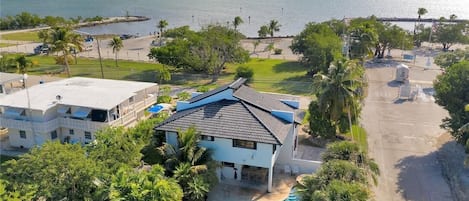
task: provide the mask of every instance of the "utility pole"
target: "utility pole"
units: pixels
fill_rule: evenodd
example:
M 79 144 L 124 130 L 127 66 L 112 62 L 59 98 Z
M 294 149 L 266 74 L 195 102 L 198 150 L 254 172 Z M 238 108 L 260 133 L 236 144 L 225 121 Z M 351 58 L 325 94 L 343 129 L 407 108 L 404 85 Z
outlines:
M 101 55 L 100 46 L 99 39 L 96 38 L 97 43 L 98 53 L 100 64 L 101 74 L 101 78 L 104 79 L 104 74 L 103 70 L 102 59 Z

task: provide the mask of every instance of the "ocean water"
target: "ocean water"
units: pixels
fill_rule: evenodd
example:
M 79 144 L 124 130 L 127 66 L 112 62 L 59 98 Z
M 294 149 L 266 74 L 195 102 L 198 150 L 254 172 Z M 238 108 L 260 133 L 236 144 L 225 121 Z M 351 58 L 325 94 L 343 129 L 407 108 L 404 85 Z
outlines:
M 65 0 L 0 0 L 0 16 L 14 15 L 24 11 L 35 13 L 41 16 L 50 15 L 54 16 L 73 17 L 79 16 L 88 17 L 99 15 L 108 17 L 113 16 L 125 16 L 127 12 L 131 15 L 141 15 L 150 17 L 151 21 L 115 24 L 79 29 L 93 34 L 102 33 L 114 33 L 121 34 L 125 33 L 145 35 L 156 30 L 156 22 L 163 18 L 169 22 L 169 28 L 187 25 L 196 30 L 205 25 L 215 23 L 225 24 L 233 20 L 235 16 L 241 16 L 244 22 L 238 29 L 247 36 L 257 36 L 257 31 L 261 25 L 266 24 L 272 19 L 278 20 L 281 25 L 280 31 L 275 35 L 294 35 L 300 32 L 306 23 L 312 21 L 319 22 L 334 18 L 341 19 L 345 17 L 363 17 L 374 15 L 381 17 L 416 17 L 418 7 L 425 7 L 429 13 L 423 17 L 438 17 L 443 16 L 447 17 L 452 14 L 456 14 L 458 18 L 469 19 L 469 0 L 329 0 L 191 0 Z M 412 27 L 411 25 L 399 24 L 405 27 Z

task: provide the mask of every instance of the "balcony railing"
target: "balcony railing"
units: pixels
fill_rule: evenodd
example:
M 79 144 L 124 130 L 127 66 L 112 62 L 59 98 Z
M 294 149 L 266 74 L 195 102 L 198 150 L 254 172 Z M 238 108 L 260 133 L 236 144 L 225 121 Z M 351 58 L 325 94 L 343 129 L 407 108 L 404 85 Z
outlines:
M 0 123 L 1 127 L 9 128 L 13 128 L 21 130 L 30 130 L 34 129 L 35 132 L 49 132 L 58 128 L 59 124 L 58 119 L 54 119 L 46 122 L 35 122 L 31 123 L 31 121 L 27 120 L 21 120 L 5 118 L 0 118 Z
M 96 122 L 88 120 L 84 120 L 74 119 L 69 118 L 59 117 L 60 126 L 63 127 L 76 129 L 80 129 L 92 132 L 99 130 L 105 127 L 111 125 L 107 122 Z

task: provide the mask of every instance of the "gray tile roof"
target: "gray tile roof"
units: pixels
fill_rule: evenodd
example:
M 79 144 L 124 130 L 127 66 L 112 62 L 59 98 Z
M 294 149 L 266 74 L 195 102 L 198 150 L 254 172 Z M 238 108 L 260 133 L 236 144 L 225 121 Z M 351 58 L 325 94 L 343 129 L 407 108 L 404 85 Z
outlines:
M 178 112 L 156 127 L 157 130 L 175 131 L 184 130 L 193 125 L 196 126 L 197 130 L 206 135 L 223 138 L 247 140 L 272 144 L 282 144 L 287 134 L 288 128 L 292 125 L 274 117 L 269 113 L 238 101 L 222 100 L 194 108 Z
M 246 140 L 274 144 L 282 144 L 293 125 L 292 124 L 270 114 L 272 110 L 290 111 L 297 115 L 297 110 L 281 102 L 278 97 L 267 94 L 260 93 L 244 85 L 245 79 L 241 78 L 232 83 L 195 97 L 189 100 L 190 104 L 229 89 L 233 89 L 233 96 L 239 99 L 239 101 L 227 100 L 223 100 L 211 103 L 194 108 L 180 111 L 173 115 L 161 124 L 156 127 L 157 130 L 177 131 L 186 129 L 192 125 L 196 126 L 199 131 L 206 135 L 225 138 Z M 295 116 L 295 122 L 299 124 L 300 120 Z
M 188 100 L 189 103 L 193 103 L 211 96 L 230 88 L 235 90 L 237 89 L 245 83 L 246 79 L 244 78 L 240 78 L 235 81 L 231 83 L 220 87 L 213 90 L 199 95 L 192 98 Z

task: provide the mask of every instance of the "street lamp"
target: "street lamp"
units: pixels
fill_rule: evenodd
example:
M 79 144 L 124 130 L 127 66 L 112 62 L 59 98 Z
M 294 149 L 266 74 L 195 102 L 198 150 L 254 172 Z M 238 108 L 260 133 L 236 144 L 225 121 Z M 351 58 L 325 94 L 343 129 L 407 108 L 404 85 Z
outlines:
M 36 145 L 38 145 L 35 132 L 34 130 L 34 126 L 32 112 L 31 105 L 30 96 L 26 81 L 27 81 L 28 77 L 28 75 L 27 74 L 23 74 L 23 82 L 27 97 L 27 103 L 29 120 L 31 128 L 31 130 L 35 146 Z

